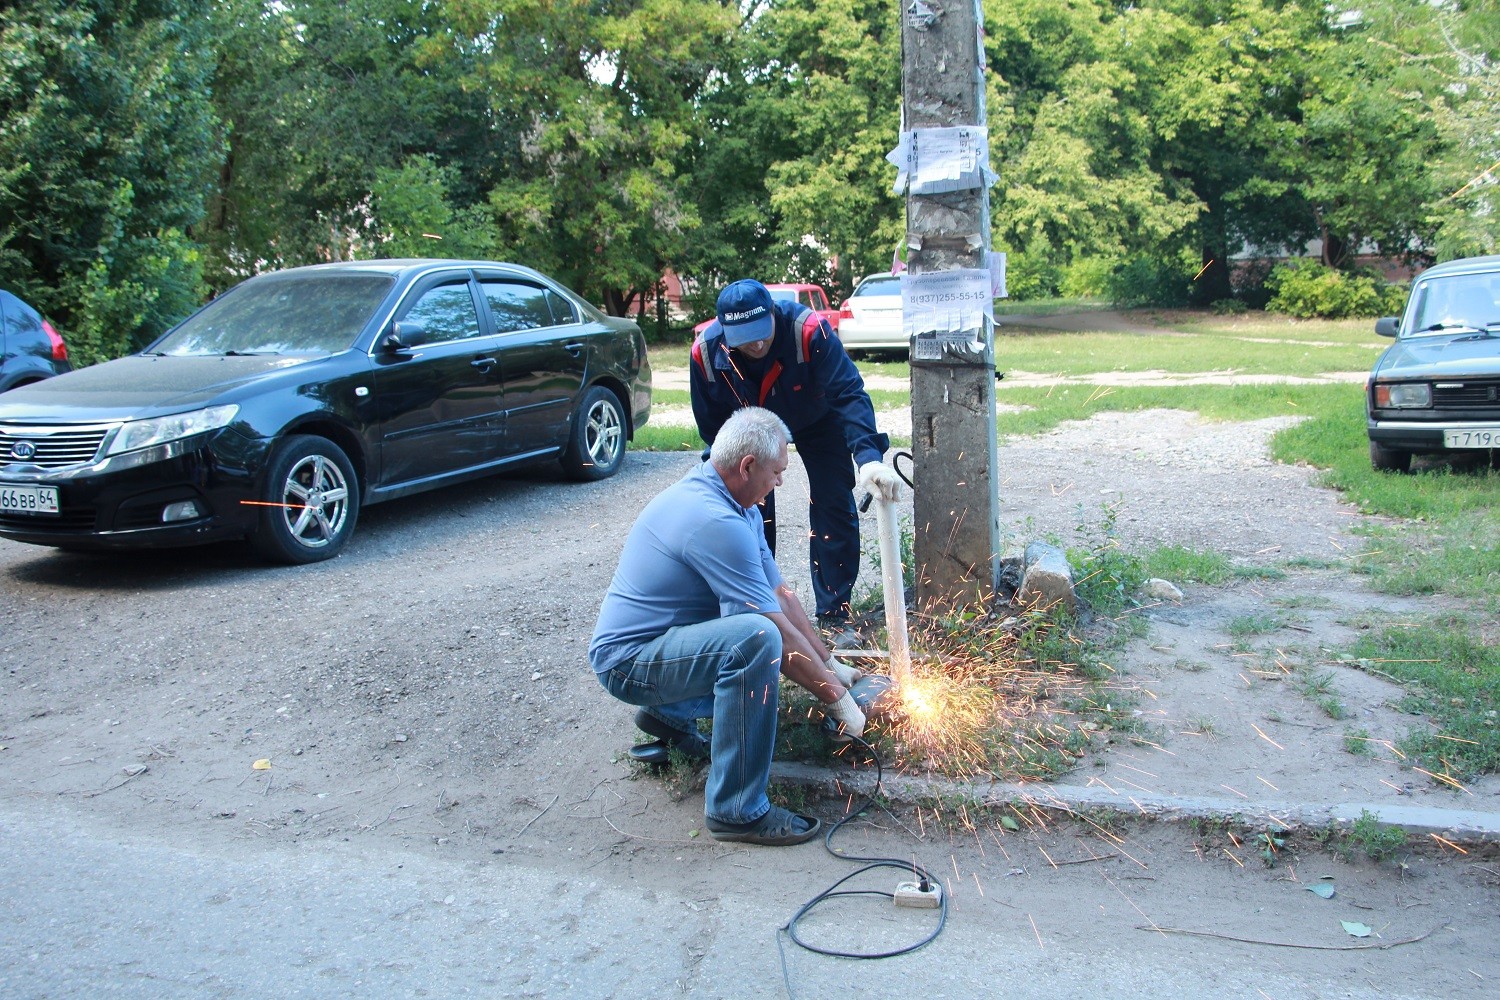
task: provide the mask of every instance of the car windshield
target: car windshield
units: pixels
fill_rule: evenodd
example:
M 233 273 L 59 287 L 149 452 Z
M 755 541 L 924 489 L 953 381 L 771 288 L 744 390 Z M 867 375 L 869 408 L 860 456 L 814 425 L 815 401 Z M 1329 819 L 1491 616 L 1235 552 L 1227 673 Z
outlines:
M 1418 281 L 1415 292 L 1416 301 L 1410 335 L 1436 335 L 1457 330 L 1483 331 L 1492 326 L 1500 326 L 1500 277 L 1500 273 L 1450 276 Z
M 247 355 L 252 354 L 323 355 L 347 351 L 386 296 L 394 280 L 390 275 L 358 274 L 270 275 L 249 280 L 230 290 L 188 319 L 152 348 L 151 353 L 173 356 Z
M 798 297 L 796 290 L 788 289 L 768 289 L 773 300 L 784 301 L 797 301 Z
M 900 294 L 900 281 L 898 277 L 892 276 L 881 276 L 866 279 L 860 283 L 853 293 L 853 297 L 878 296 L 896 296 Z

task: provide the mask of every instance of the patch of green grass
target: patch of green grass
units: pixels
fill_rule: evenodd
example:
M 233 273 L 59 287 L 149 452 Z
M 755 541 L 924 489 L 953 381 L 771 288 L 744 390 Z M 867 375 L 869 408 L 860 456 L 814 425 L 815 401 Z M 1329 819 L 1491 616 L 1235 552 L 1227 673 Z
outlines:
M 1212 717 L 1204 715 L 1187 720 L 1187 732 L 1210 736 L 1215 736 L 1219 732 L 1216 720 Z
M 1232 568 L 1232 573 L 1235 579 L 1244 579 L 1264 581 L 1277 581 L 1286 579 L 1287 573 L 1283 570 L 1273 566 L 1236 565 Z
M 1279 608 L 1288 609 L 1312 609 L 1327 610 L 1336 606 L 1332 599 L 1324 595 L 1300 595 L 1271 598 L 1269 603 Z
M 1362 810 L 1360 817 L 1356 819 L 1344 834 L 1343 843 L 1348 848 L 1362 851 L 1375 861 L 1380 862 L 1393 856 L 1408 844 L 1408 836 L 1402 828 L 1381 823 L 1378 817 L 1366 810 Z
M 1254 636 L 1264 635 L 1280 630 L 1284 625 L 1284 621 L 1280 615 L 1275 613 L 1260 613 L 1248 615 L 1237 616 L 1226 625 L 1226 632 L 1232 639 L 1241 640 Z
M 1317 334 L 1290 336 L 1284 324 L 1261 315 L 1245 320 L 1196 314 L 1190 328 L 1178 325 L 1160 335 L 1108 332 L 1035 332 L 1004 328 L 996 339 L 995 356 L 998 369 L 1060 375 L 1155 371 L 1186 374 L 1285 375 L 1313 377 L 1336 371 L 1368 371 L 1382 347 L 1389 345 L 1374 334 L 1371 323 L 1357 321 L 1342 327 L 1326 327 Z
M 1420 533 L 1404 526 L 1372 528 L 1369 548 L 1355 564 L 1356 570 L 1370 577 L 1373 586 L 1383 592 L 1402 595 L 1446 594 L 1481 599 L 1500 593 L 1500 518 L 1493 509 L 1439 516 L 1440 524 Z
M 1343 565 L 1344 561 L 1308 556 L 1299 556 L 1286 561 L 1285 566 L 1296 569 L 1332 569 Z
M 1315 673 L 1304 673 L 1299 676 L 1298 686 L 1303 695 L 1310 698 L 1322 697 L 1334 693 L 1334 675 L 1332 671 L 1319 671 Z
M 1345 750 L 1351 754 L 1358 756 L 1372 756 L 1371 739 L 1369 731 L 1361 727 L 1347 729 L 1342 737 Z
M 994 310 L 997 317 L 1013 315 L 1036 316 L 1043 316 L 1101 310 L 1109 306 L 1106 301 L 1074 298 L 1045 298 L 1043 299 L 1015 300 L 1006 299 L 994 301 Z
M 1019 412 L 1005 412 L 998 417 L 998 430 L 1003 439 L 1016 435 L 1031 435 L 1049 431 L 1065 420 L 1084 420 L 1100 412 L 1135 412 L 1153 409 L 1174 409 L 1195 412 L 1205 419 L 1217 421 L 1246 421 L 1275 416 L 1302 416 L 1320 404 L 1320 395 L 1343 386 L 1263 384 L 1231 386 L 1203 385 L 1117 386 L 1068 385 L 1047 387 L 1015 386 L 1007 388 L 1002 380 L 997 396 L 1005 403 L 1027 407 Z M 1362 406 L 1356 392 L 1354 406 Z
M 630 450 L 666 452 L 686 452 L 696 455 L 701 453 L 704 443 L 694 427 L 683 427 L 653 424 L 638 429 L 629 445 Z
M 1346 705 L 1336 696 L 1328 695 L 1316 698 L 1315 703 L 1326 716 L 1335 721 L 1341 721 L 1348 718 L 1351 714 Z
M 1120 545 L 1117 535 L 1118 507 L 1106 506 L 1103 519 L 1097 526 L 1086 526 L 1080 513 L 1080 523 L 1075 529 L 1080 543 L 1069 548 L 1066 555 L 1074 577 L 1074 588 L 1077 596 L 1095 612 L 1108 618 L 1136 604 L 1134 596 L 1147 577 L 1144 560 L 1128 552 Z
M 1175 583 L 1192 582 L 1214 585 L 1222 584 L 1233 576 L 1233 568 L 1229 559 L 1221 554 L 1194 550 L 1179 546 L 1163 546 L 1150 551 L 1145 558 L 1145 569 L 1148 576 L 1166 579 Z
M 1448 614 L 1414 625 L 1391 627 L 1361 637 L 1349 651 L 1359 665 L 1410 686 L 1399 707 L 1431 717 L 1436 727 L 1417 727 L 1397 744 L 1413 763 L 1428 771 L 1461 781 L 1468 775 L 1500 772 L 1500 648 L 1479 637 L 1477 624 L 1462 615 Z

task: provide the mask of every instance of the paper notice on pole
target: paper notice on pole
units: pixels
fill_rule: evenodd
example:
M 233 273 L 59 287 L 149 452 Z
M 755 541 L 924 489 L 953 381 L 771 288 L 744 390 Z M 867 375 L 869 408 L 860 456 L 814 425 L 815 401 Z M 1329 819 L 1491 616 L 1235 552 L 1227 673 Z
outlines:
M 885 157 L 899 169 L 893 189 L 894 194 L 928 195 L 981 188 L 993 183 L 996 175 L 989 169 L 988 129 L 980 126 L 958 126 L 904 131 L 899 134 L 898 147 Z
M 992 298 L 1007 298 L 1008 294 L 1006 282 L 1007 274 L 1007 256 L 1005 252 L 989 251 L 986 255 L 986 261 L 991 277 L 991 284 Z
M 942 357 L 945 344 L 964 345 L 967 351 L 982 350 L 986 319 L 994 322 L 991 271 L 987 269 L 955 269 L 921 274 L 903 273 L 900 278 L 903 310 L 903 332 L 907 338 L 918 337 L 918 343 L 937 352 L 936 357 Z

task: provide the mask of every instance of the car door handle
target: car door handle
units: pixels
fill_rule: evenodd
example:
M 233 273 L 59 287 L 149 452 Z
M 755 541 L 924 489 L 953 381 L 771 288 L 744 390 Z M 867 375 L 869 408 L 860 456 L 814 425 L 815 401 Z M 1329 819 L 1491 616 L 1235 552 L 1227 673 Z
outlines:
M 483 373 L 488 373 L 489 369 L 497 363 L 497 359 L 493 357 L 483 357 L 471 361 L 471 366 L 479 370 Z
M 573 356 L 578 357 L 582 352 L 585 346 L 583 342 L 572 342 L 564 345 L 565 350 Z

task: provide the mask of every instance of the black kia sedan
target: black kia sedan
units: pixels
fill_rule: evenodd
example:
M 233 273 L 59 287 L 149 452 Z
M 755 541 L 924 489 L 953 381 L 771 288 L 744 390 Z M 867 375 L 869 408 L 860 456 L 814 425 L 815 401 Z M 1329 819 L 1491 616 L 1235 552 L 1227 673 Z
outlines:
M 386 260 L 309 266 L 262 274 L 226 291 L 138 354 L 55 377 L 0 395 L 0 537 L 66 549 L 162 548 L 244 537 L 273 562 L 304 563 L 331 558 L 348 543 L 362 506 L 494 473 L 522 463 L 556 460 L 573 479 L 594 480 L 612 476 L 622 464 L 627 441 L 649 417 L 651 375 L 643 337 L 634 322 L 605 316 L 567 288 L 525 266 L 478 261 Z
M 1376 324 L 1376 333 L 1396 339 L 1375 362 L 1367 384 L 1366 403 L 1370 459 L 1375 470 L 1406 472 L 1414 456 L 1457 452 L 1484 453 L 1491 463 L 1500 468 L 1500 255 L 1456 260 L 1434 266 L 1415 278 L 1402 316 L 1381 318 Z

